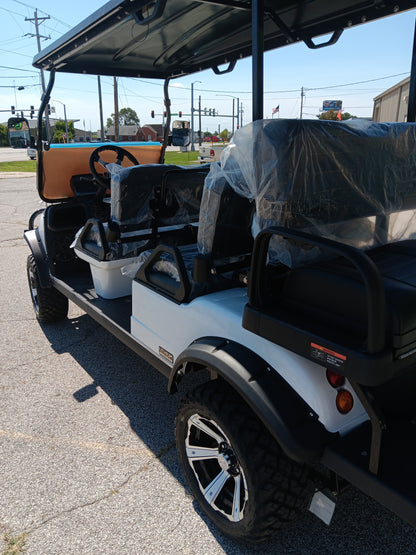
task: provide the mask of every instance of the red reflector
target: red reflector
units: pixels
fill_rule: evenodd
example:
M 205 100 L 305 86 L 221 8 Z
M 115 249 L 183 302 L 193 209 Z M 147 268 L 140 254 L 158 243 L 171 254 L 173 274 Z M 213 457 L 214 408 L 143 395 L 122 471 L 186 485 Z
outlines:
M 342 414 L 346 414 L 352 410 L 354 402 L 352 395 L 349 391 L 345 390 L 340 390 L 337 394 L 336 400 L 336 404 L 338 411 Z
M 326 370 L 326 376 L 328 381 L 332 387 L 337 388 L 343 386 L 345 383 L 345 376 L 331 370 Z

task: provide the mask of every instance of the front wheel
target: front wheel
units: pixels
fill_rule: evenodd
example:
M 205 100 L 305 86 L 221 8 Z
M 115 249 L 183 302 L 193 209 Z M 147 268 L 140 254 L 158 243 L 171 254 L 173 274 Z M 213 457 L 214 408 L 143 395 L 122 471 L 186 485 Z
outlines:
M 52 287 L 44 288 L 40 284 L 37 265 L 33 255 L 29 255 L 27 261 L 27 272 L 28 280 L 32 301 L 36 316 L 39 322 L 44 323 L 49 323 L 58 321 L 66 318 L 68 311 L 68 299 L 58 291 Z
M 176 420 L 176 442 L 182 466 L 191 490 L 204 512 L 221 531 L 235 539 L 256 542 L 266 539 L 284 524 L 291 520 L 305 507 L 310 491 L 310 484 L 306 468 L 287 458 L 279 446 L 251 410 L 235 392 L 224 381 L 216 380 L 198 387 L 182 401 Z

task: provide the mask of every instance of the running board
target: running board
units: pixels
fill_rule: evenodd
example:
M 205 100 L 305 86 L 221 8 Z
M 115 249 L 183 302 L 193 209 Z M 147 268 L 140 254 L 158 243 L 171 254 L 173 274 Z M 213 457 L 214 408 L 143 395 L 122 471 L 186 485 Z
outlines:
M 118 299 L 114 299 L 108 300 L 98 297 L 90 284 L 84 279 L 69 279 L 69 283 L 65 282 L 54 276 L 51 276 L 51 280 L 54 287 L 83 310 L 103 327 L 111 333 L 132 350 L 166 377 L 169 378 L 171 373 L 171 367 L 166 364 L 151 352 L 141 345 L 136 338 L 131 335 L 130 330 L 131 302 L 131 296 Z

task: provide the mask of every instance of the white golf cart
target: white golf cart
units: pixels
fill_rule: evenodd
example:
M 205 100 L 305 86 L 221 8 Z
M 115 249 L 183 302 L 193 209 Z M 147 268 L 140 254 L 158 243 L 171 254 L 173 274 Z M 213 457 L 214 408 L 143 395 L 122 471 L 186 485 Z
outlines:
M 177 449 L 190 489 L 209 518 L 227 535 L 250 541 L 261 541 L 308 506 L 328 523 L 334 502 L 324 491 L 341 492 L 341 484 L 350 482 L 411 523 L 416 525 L 416 483 L 414 477 L 416 429 L 416 129 L 416 59 L 411 78 L 408 123 L 379 124 L 367 121 L 337 122 L 263 119 L 263 51 L 302 41 L 312 48 L 328 46 L 340 39 L 343 29 L 415 7 L 416 1 L 395 2 L 260 0 L 112 0 L 34 58 L 34 66 L 50 72 L 50 81 L 39 112 L 37 187 L 48 208 L 32 218 L 25 236 L 31 251 L 28 261 L 29 284 L 37 319 L 43 323 L 66 318 L 69 298 L 168 378 L 168 392 L 174 392 L 190 372 L 206 373 L 206 381 L 183 399 L 176 420 Z M 56 71 L 165 79 L 165 101 L 169 125 L 168 83 L 173 78 L 211 68 L 217 73 L 229 71 L 245 56 L 253 57 L 253 122 L 237 131 L 218 164 L 185 168 L 163 164 L 164 146 L 151 145 L 52 146 L 41 141 L 42 115 L 48 103 Z M 316 43 L 316 36 L 331 34 L 325 45 Z

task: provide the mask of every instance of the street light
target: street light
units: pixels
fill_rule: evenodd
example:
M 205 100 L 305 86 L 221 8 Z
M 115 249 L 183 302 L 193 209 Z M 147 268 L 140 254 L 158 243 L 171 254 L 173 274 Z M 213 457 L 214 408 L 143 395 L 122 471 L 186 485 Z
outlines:
M 53 102 L 57 102 L 63 105 L 64 110 L 65 128 L 65 142 L 68 143 L 68 133 L 67 120 L 66 111 L 66 107 L 64 103 L 55 99 L 53 99 Z
M 194 84 L 197 83 L 203 83 L 200 81 L 196 81 L 191 83 L 191 151 L 195 151 L 194 142 Z
M 237 119 L 237 127 L 239 124 L 239 98 L 231 95 L 224 94 L 218 95 L 218 94 L 215 96 L 226 96 L 232 98 L 233 98 L 232 120 L 232 133 L 234 136 L 234 120 L 236 116 Z M 235 116 L 235 105 L 234 100 L 237 100 L 237 115 Z

